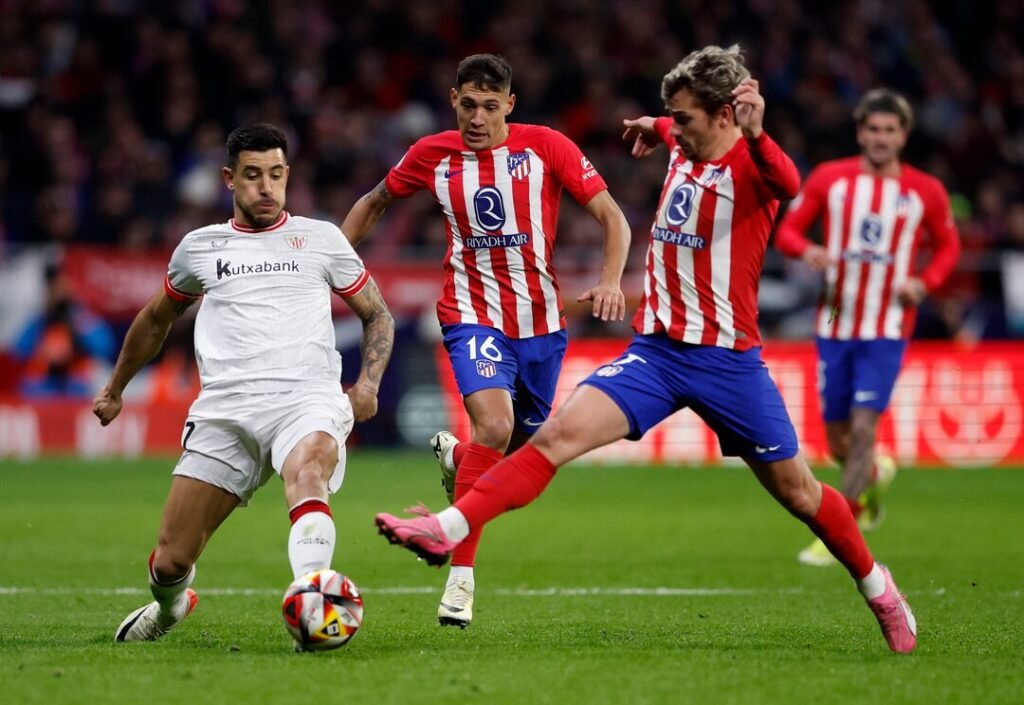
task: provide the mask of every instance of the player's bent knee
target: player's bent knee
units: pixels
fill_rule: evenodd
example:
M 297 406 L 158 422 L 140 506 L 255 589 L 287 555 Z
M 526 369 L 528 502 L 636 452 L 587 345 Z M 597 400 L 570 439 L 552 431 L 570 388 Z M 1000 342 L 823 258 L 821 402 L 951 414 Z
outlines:
M 166 545 L 159 545 L 153 558 L 152 570 L 157 580 L 164 583 L 176 581 L 186 576 L 194 564 L 194 557 L 188 552 L 179 548 Z
M 473 421 L 473 442 L 483 446 L 504 452 L 511 440 L 514 429 L 514 421 L 510 418 L 499 417 Z

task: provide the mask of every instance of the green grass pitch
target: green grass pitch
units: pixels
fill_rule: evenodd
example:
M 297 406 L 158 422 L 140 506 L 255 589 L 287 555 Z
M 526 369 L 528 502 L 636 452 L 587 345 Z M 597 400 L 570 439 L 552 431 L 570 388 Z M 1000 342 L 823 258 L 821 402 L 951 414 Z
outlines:
M 279 480 L 273 479 L 216 534 L 198 565 L 199 606 L 194 614 L 160 643 L 113 644 L 112 631 L 127 612 L 148 600 L 144 562 L 154 542 L 171 460 L 100 462 L 57 460 L 0 463 L 0 701 L 7 703 L 189 703 L 503 703 L 1021 703 L 1024 689 L 1024 471 L 902 471 L 891 489 L 888 520 L 868 539 L 878 559 L 888 562 L 918 615 L 920 641 L 916 654 L 890 655 L 872 617 L 842 568 L 804 568 L 794 559 L 811 535 L 771 501 L 748 472 L 739 469 L 567 468 L 537 504 L 499 519 L 487 529 L 478 564 L 475 621 L 466 632 L 437 626 L 435 610 L 445 572 L 431 569 L 374 534 L 372 515 L 423 500 L 435 509 L 445 502 L 430 452 L 397 454 L 351 452 L 346 486 L 332 501 L 339 533 L 334 567 L 350 575 L 365 593 L 364 628 L 346 648 L 327 654 L 293 654 L 279 613 L 280 595 L 291 579 L 285 549 L 288 524 Z

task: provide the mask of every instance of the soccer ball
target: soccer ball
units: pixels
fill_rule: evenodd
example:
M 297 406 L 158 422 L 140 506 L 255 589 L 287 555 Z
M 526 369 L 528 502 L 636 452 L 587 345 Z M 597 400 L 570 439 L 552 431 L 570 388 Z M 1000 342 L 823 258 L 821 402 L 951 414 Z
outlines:
M 331 569 L 322 569 L 302 576 L 291 583 L 283 597 L 282 612 L 287 629 L 295 640 L 298 650 L 324 651 L 338 648 L 346 644 L 357 632 L 363 620 L 363 600 L 356 585 L 347 577 Z

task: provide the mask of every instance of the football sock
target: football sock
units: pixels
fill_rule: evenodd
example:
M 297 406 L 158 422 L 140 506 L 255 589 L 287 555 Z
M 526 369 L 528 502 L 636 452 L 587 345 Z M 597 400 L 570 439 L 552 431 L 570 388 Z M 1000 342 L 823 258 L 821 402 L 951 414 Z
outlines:
M 471 584 L 474 584 L 474 569 L 470 566 L 451 566 L 446 585 L 451 585 L 457 580 L 461 578 Z
M 452 465 L 457 468 L 461 465 L 462 460 L 465 454 L 467 447 L 467 443 L 460 442 L 451 447 L 451 458 L 445 458 L 446 463 L 450 460 Z
M 857 519 L 864 510 L 864 506 L 859 499 L 854 499 L 844 496 L 843 498 L 847 504 L 854 518 Z
M 821 504 L 815 516 L 806 522 L 814 533 L 846 568 L 855 580 L 860 580 L 868 576 L 875 561 L 867 547 L 846 501 L 840 493 L 829 485 L 820 482 L 822 494 Z M 472 526 L 473 519 L 467 515 Z
M 159 605 L 162 612 L 169 613 L 177 607 L 181 607 L 179 603 L 188 600 L 184 592 L 194 581 L 196 570 L 193 564 L 188 573 L 183 577 L 171 582 L 159 582 L 153 568 L 155 549 L 150 555 L 148 565 L 149 583 L 152 594 Z
M 495 517 L 507 511 L 527 505 L 540 495 L 557 472 L 556 466 L 531 444 L 527 444 L 508 456 L 492 468 L 474 484 L 473 488 L 453 505 L 465 518 L 471 528 L 481 527 Z
M 457 467 L 454 491 L 456 501 L 467 494 L 473 487 L 477 480 L 501 460 L 503 456 L 501 452 L 476 443 L 459 443 L 464 449 L 461 460 Z M 482 526 L 473 528 L 469 534 L 453 551 L 451 560 L 452 566 L 474 566 L 482 529 Z
M 293 573 L 296 578 L 316 570 L 329 568 L 332 560 L 336 536 L 336 531 L 330 508 L 325 502 L 315 497 L 301 500 L 289 510 L 289 515 L 292 523 L 288 541 L 288 554 Z
M 868 575 L 857 581 L 858 589 L 866 600 L 871 600 L 880 596 L 884 593 L 886 585 L 885 577 L 877 563 L 874 563 Z
M 443 532 L 448 539 L 458 542 L 464 540 L 470 532 L 469 524 L 463 514 L 453 505 L 436 514 L 436 517 L 441 526 Z

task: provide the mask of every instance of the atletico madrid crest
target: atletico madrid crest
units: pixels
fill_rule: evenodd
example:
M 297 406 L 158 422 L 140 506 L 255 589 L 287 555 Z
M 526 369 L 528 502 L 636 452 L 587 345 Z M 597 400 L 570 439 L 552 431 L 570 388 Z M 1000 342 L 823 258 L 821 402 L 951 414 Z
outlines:
M 484 378 L 493 378 L 496 374 L 496 366 L 493 361 L 485 360 L 477 360 L 476 363 L 477 373 Z
M 515 153 L 510 153 L 507 157 L 507 163 L 508 173 L 514 178 L 518 180 L 522 180 L 530 174 L 531 168 L 530 155 L 526 152 L 519 152 Z

